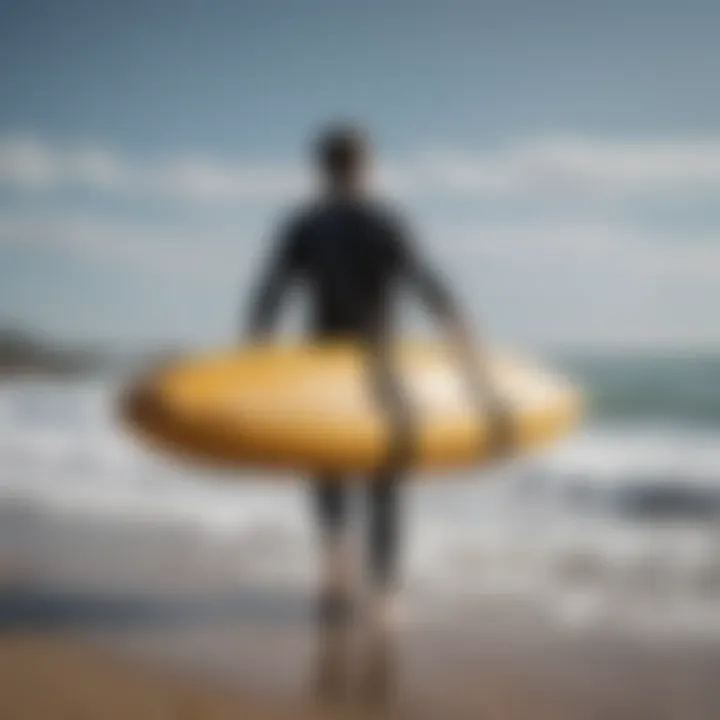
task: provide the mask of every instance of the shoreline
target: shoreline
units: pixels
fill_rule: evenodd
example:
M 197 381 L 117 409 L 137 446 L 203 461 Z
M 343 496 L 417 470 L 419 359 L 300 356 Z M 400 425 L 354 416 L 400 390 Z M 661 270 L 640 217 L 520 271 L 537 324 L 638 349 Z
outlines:
M 261 549 L 251 535 L 234 545 L 210 544 L 198 551 L 197 538 L 182 527 L 167 535 L 132 524 L 115 530 L 94 525 L 68 538 L 51 525 L 28 526 L 28 514 L 5 515 L 5 553 L 0 552 L 0 713 L 2 720 L 125 718 L 177 720 L 239 718 L 312 720 L 327 717 L 474 720 L 625 720 L 716 720 L 720 699 L 720 638 L 716 635 L 654 636 L 629 633 L 611 622 L 583 627 L 549 618 L 529 589 L 482 595 L 424 595 L 427 589 L 407 584 L 403 590 L 410 615 L 407 625 L 391 639 L 371 636 L 361 617 L 345 632 L 327 633 L 315 623 L 312 580 L 281 584 L 264 581 L 242 563 Z M 35 548 L 23 545 L 29 534 L 36 540 L 43 526 L 47 534 Z
M 720 694 L 716 679 L 720 664 L 720 647 L 643 642 L 608 632 L 564 633 L 527 617 L 511 618 L 496 607 L 469 613 L 450 613 L 440 622 L 415 623 L 389 639 L 368 635 L 360 623 L 341 631 L 325 632 L 303 615 L 290 622 L 260 623 L 239 611 L 236 615 L 170 625 L 146 619 L 137 625 L 53 630 L 17 625 L 0 632 L 0 716 L 5 720 L 56 718 L 116 718 L 206 720 L 240 717 L 261 720 L 344 718 L 374 718 L 532 720 L 580 720 L 611 717 L 715 720 Z

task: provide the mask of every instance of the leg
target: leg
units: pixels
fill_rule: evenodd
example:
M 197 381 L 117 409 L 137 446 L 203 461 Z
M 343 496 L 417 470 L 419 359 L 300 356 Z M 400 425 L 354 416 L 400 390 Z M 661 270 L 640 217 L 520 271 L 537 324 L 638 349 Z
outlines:
M 339 478 L 332 476 L 323 476 L 315 480 L 314 492 L 317 517 L 320 530 L 323 556 L 323 577 L 320 595 L 320 612 L 322 620 L 335 621 L 345 615 L 349 604 L 350 564 L 349 550 L 346 536 L 347 512 L 347 493 Z
M 398 581 L 399 520 L 400 488 L 399 475 L 382 472 L 374 478 L 370 487 L 370 510 L 369 549 L 368 553 L 372 586 L 371 613 L 371 623 L 382 633 L 391 629 L 397 620 L 396 593 Z
M 388 420 L 389 437 L 387 455 L 371 482 L 370 489 L 370 519 L 369 550 L 370 570 L 373 586 L 372 619 L 378 630 L 387 630 L 395 621 L 395 593 L 398 547 L 399 482 L 402 474 L 414 457 L 413 417 L 408 399 L 399 380 L 393 371 L 390 340 L 381 333 L 369 338 L 368 353 L 371 386 L 378 401 Z
M 371 579 L 374 587 L 383 590 L 391 589 L 396 583 L 398 539 L 399 485 L 397 474 L 381 473 L 372 480 L 370 488 L 370 523 L 369 552 Z
M 372 590 L 370 610 L 370 631 L 366 636 L 366 642 L 361 673 L 361 700 L 372 710 L 379 711 L 390 705 L 396 689 L 396 669 L 394 639 L 392 631 L 397 625 L 398 620 L 395 594 L 397 586 L 400 495 L 399 475 L 382 471 L 373 478 L 369 487 L 370 519 L 368 552 Z
M 323 476 L 315 479 L 313 488 L 316 514 L 320 531 L 323 557 L 322 583 L 319 595 L 318 614 L 317 652 L 314 684 L 316 696 L 324 703 L 334 703 L 342 699 L 347 690 L 348 674 L 348 626 L 346 622 L 350 609 L 349 585 L 350 573 L 346 533 L 348 493 L 340 478 L 333 476 Z
M 346 503 L 346 494 L 338 477 L 328 475 L 319 477 L 314 480 L 314 491 L 316 510 L 320 528 L 323 538 L 323 542 L 331 542 L 344 533 L 347 512 Z

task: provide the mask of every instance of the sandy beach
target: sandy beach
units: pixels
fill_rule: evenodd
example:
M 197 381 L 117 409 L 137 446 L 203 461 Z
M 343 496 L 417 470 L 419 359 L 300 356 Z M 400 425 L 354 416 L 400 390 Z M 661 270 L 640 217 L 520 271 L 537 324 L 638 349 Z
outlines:
M 248 598 L 242 592 L 202 613 L 179 610 L 157 595 L 149 595 L 141 609 L 138 599 L 45 592 L 9 585 L 0 595 L 0 679 L 0 717 L 7 720 L 77 718 L 219 719 L 224 718 L 486 718 L 502 720 L 578 720 L 606 718 L 715 720 L 720 703 L 720 692 L 716 680 L 720 664 L 720 648 L 712 644 L 642 640 L 611 632 L 566 633 L 525 614 L 514 614 L 500 603 L 449 612 L 446 619 L 413 623 L 392 638 L 374 638 L 365 632 L 361 622 L 345 630 L 326 632 L 314 625 L 307 598 L 284 598 L 278 593 Z
M 142 718 L 375 718 L 524 720 L 716 720 L 720 715 L 720 594 L 717 581 L 717 526 L 689 515 L 689 522 L 648 522 L 629 515 L 594 525 L 586 514 L 547 513 L 541 496 L 525 496 L 526 484 L 489 486 L 480 480 L 408 491 L 401 596 L 408 618 L 399 633 L 385 638 L 370 634 L 360 612 L 346 631 L 326 632 L 316 621 L 313 603 L 318 571 L 318 546 L 302 485 L 235 484 L 152 466 L 120 445 L 114 428 L 91 424 L 92 434 L 71 434 L 19 422 L 6 428 L 0 477 L 0 720 Z M 46 386 L 8 394 L 20 411 L 39 408 L 61 421 L 78 403 L 92 408 L 99 400 L 92 388 L 70 392 L 62 385 L 53 396 Z M 600 435 L 588 446 L 577 445 L 587 487 L 608 503 L 620 499 L 593 463 L 595 457 L 624 457 L 624 445 Z M 690 446 L 668 443 L 689 469 L 708 463 L 717 444 L 715 434 Z M 629 488 L 657 490 L 643 464 L 636 470 L 630 453 L 620 476 Z M 564 499 L 565 477 L 578 478 L 573 464 L 543 475 L 548 493 Z M 713 502 L 714 484 L 689 500 L 691 509 Z M 650 448 L 661 464 L 666 437 L 659 436 Z
M 246 546 L 259 553 L 253 534 L 228 547 L 208 546 L 199 554 L 196 535 L 186 528 L 160 530 L 152 525 L 83 524 L 77 519 L 58 524 L 48 516 L 37 516 L 17 508 L 3 514 L 5 535 L 0 588 L 0 719 L 11 720 L 122 718 L 184 720 L 223 718 L 374 718 L 528 720 L 717 720 L 720 703 L 720 645 L 716 632 L 664 631 L 662 614 L 651 631 L 620 615 L 579 624 L 571 615 L 563 620 L 557 599 L 548 604 L 526 591 L 469 594 L 405 585 L 401 592 L 408 616 L 400 631 L 386 638 L 369 632 L 361 611 L 346 628 L 330 631 L 315 621 L 312 580 L 290 583 L 264 579 L 243 565 Z

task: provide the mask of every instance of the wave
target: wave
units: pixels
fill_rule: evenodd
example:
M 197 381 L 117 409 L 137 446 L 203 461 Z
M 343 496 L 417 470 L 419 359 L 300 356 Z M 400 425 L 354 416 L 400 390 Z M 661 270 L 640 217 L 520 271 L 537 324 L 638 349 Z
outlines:
M 699 423 L 700 413 L 674 415 L 660 412 L 661 402 L 643 399 L 621 413 L 605 394 L 606 411 L 597 413 L 582 431 L 550 450 L 495 470 L 469 472 L 407 489 L 406 520 L 407 577 L 415 592 L 457 598 L 551 599 L 555 609 L 559 587 L 564 598 L 632 591 L 660 597 L 658 587 L 707 591 L 720 610 L 720 544 L 715 511 L 709 524 L 707 508 L 720 509 L 720 431 L 713 422 Z M 218 573 L 233 583 L 239 576 L 308 583 L 316 569 L 314 526 L 302 483 L 272 483 L 247 474 L 219 475 L 181 468 L 144 452 L 114 425 L 112 409 L 116 388 L 108 382 L 26 380 L 0 386 L 0 546 L 13 549 L 46 578 L 56 572 L 56 580 L 99 578 L 126 584 L 137 577 L 159 583 L 169 556 L 188 578 Z M 645 383 L 635 396 L 645 398 L 653 384 L 665 387 L 672 369 L 664 366 L 647 376 L 638 368 L 621 367 L 619 379 L 597 380 L 608 368 L 591 370 L 601 397 L 609 385 L 620 398 L 620 387 L 633 387 L 632 377 Z M 699 382 L 694 377 L 683 384 L 688 409 Z M 566 610 L 576 619 L 576 605 Z
M 683 424 L 720 426 L 720 356 L 713 354 L 684 354 L 679 352 L 665 355 L 581 356 L 560 358 L 558 362 L 586 388 L 590 399 L 591 418 L 600 422 L 611 422 L 620 420 L 653 421 L 677 426 Z

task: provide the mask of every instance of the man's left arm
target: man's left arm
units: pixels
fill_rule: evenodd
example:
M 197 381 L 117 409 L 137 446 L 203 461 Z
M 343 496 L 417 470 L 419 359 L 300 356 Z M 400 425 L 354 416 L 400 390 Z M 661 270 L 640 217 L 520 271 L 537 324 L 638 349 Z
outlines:
M 411 238 L 406 235 L 398 238 L 401 254 L 403 276 L 424 304 L 439 320 L 459 363 L 466 380 L 473 404 L 483 417 L 488 411 L 493 425 L 491 443 L 500 451 L 510 442 L 510 429 L 506 406 L 500 397 L 492 377 L 487 352 L 453 294 L 438 272 L 419 256 L 412 246 Z

